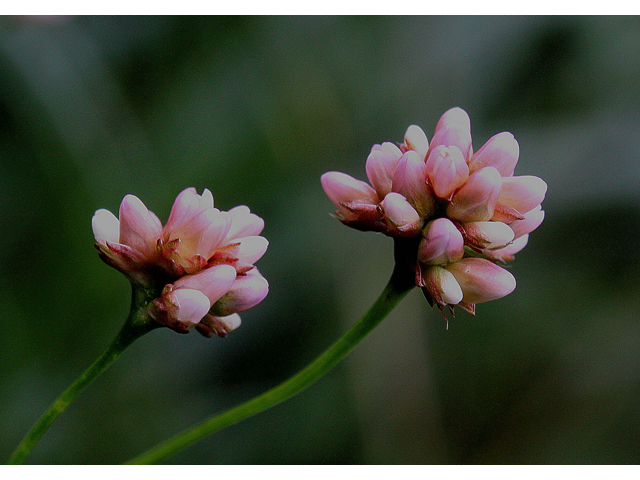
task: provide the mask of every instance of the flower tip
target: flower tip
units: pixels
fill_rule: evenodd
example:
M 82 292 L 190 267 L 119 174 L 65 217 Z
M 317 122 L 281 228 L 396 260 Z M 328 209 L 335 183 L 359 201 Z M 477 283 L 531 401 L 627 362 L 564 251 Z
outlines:
M 95 240 L 99 243 L 104 245 L 105 242 L 118 243 L 120 234 L 119 232 L 120 228 L 120 223 L 113 213 L 105 209 L 98 209 L 92 218 L 92 228 Z
M 236 329 L 241 325 L 241 320 L 240 316 L 236 313 L 224 317 L 220 317 L 221 322 L 229 333 L 230 333 Z
M 416 125 L 412 125 L 407 128 L 404 138 L 405 145 L 408 149 L 413 150 L 420 154 L 423 159 L 426 155 L 429 145 L 428 139 L 425 133 L 422 128 Z
M 379 198 L 384 198 L 385 195 L 391 191 L 393 175 L 397 165 L 403 154 L 400 148 L 396 145 L 390 142 L 385 142 L 380 145 L 374 145 L 365 163 L 365 170 L 368 178 L 371 184 L 374 188 Z
M 470 120 L 469 116 L 465 110 L 460 107 L 453 107 L 445 112 L 441 117 L 436 126 L 436 131 L 437 131 L 444 126 L 451 123 L 458 123 L 470 128 Z

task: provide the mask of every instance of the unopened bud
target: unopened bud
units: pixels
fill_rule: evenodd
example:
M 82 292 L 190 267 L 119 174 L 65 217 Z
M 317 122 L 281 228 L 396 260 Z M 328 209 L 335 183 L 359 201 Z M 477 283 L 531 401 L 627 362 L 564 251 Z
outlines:
M 436 126 L 436 132 L 446 125 L 452 123 L 456 123 L 464 125 L 468 129 L 470 130 L 470 119 L 466 111 L 459 107 L 455 107 L 446 111 L 441 117 L 438 122 Z
M 184 289 L 174 290 L 169 294 L 168 299 L 176 309 L 173 314 L 175 319 L 187 326 L 195 326 L 208 312 L 211 305 L 209 299 L 202 291 L 185 288 Z
M 497 201 L 497 205 L 506 205 L 515 209 L 523 214 L 540 205 L 544 198 L 547 190 L 547 185 L 541 178 L 534 176 L 515 176 L 503 178 L 501 191 Z
M 461 287 L 453 274 L 444 268 L 439 266 L 430 266 L 422 271 L 422 283 L 418 285 L 422 288 L 429 302 L 433 302 L 440 306 L 451 305 L 457 305 L 463 298 L 463 293 Z
M 481 303 L 504 297 L 514 290 L 516 286 L 515 278 L 506 270 L 500 267 L 488 260 L 482 258 L 468 257 L 454 263 L 447 264 L 444 268 L 454 275 L 462 290 L 463 294 L 462 301 L 473 304 Z
M 519 154 L 519 146 L 513 135 L 508 132 L 503 132 L 493 136 L 473 155 L 469 161 L 470 172 L 472 173 L 489 166 L 497 169 L 503 177 L 508 177 L 512 175 L 518 160 Z
M 468 126 L 460 123 L 447 123 L 437 130 L 431 141 L 427 155 L 427 158 L 435 148 L 442 145 L 446 147 L 454 146 L 458 148 L 466 161 L 470 157 L 472 148 L 472 143 L 470 130 Z
M 464 254 L 464 243 L 463 236 L 455 225 L 449 220 L 445 218 L 439 218 L 428 223 L 424 230 L 422 239 L 418 248 L 418 261 L 425 264 L 436 265 L 444 264 L 460 260 Z
M 502 184 L 502 179 L 499 172 L 493 167 L 486 167 L 470 175 L 466 183 L 454 194 L 446 212 L 448 217 L 463 222 L 470 222 L 490 220 L 492 218 Z
M 424 159 L 428 150 L 429 144 L 427 137 L 424 131 L 419 126 L 415 125 L 408 126 L 408 128 L 404 136 L 404 144 L 407 149 L 415 151 Z
M 439 198 L 450 200 L 455 190 L 462 186 L 467 180 L 469 176 L 469 169 L 462 153 L 456 146 L 447 147 L 442 144 L 432 150 L 429 155 L 426 162 L 426 168 L 429 182 L 435 193 Z
M 422 219 L 418 213 L 401 194 L 394 192 L 387 194 L 381 204 L 387 224 L 388 230 L 391 236 L 404 236 L 408 237 L 417 235 L 420 231 L 422 226 Z
M 401 194 L 416 210 L 423 217 L 427 217 L 433 214 L 435 207 L 435 199 L 431 189 L 427 183 L 426 166 L 419 153 L 410 149 L 402 157 L 398 163 L 395 170 L 392 183 L 393 191 Z
M 466 223 L 462 224 L 467 242 L 476 247 L 483 249 L 495 249 L 502 248 L 509 244 L 514 238 L 514 232 L 509 226 L 502 222 L 488 221 Z
M 226 316 L 246 310 L 260 303 L 266 296 L 269 288 L 268 283 L 260 273 L 256 267 L 245 274 L 238 276 L 230 290 L 212 306 L 211 313 L 216 316 Z
M 398 162 L 402 156 L 402 152 L 399 147 L 390 142 L 386 142 L 381 145 L 374 145 L 366 161 L 365 167 L 367 176 L 371 184 L 375 189 L 380 199 L 384 198 L 384 196 L 392 190 L 392 181 L 395 169 Z
M 358 220 L 358 214 L 354 212 L 358 205 L 368 205 L 375 208 L 379 201 L 375 190 L 365 182 L 356 179 L 344 173 L 334 171 L 323 174 L 321 178 L 321 183 L 326 194 L 338 209 L 337 214 L 341 220 L 352 221 Z M 345 207 L 349 204 L 349 208 Z

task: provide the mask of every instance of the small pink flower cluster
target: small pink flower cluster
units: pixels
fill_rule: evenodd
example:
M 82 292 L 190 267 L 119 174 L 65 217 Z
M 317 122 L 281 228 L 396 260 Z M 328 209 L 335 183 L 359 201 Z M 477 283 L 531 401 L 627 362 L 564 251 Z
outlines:
M 519 153 L 519 145 L 511 133 L 503 132 L 491 137 L 477 152 L 473 152 L 469 117 L 465 111 L 457 107 L 449 110 L 440 118 L 431 142 L 420 127 L 413 125 L 407 129 L 403 143 L 398 146 L 389 142 L 374 146 L 366 162 L 366 173 L 372 186 L 340 172 L 326 172 L 321 179 L 324 190 L 337 208 L 336 216 L 342 223 L 360 230 L 381 232 L 389 236 L 416 240 L 412 263 L 416 285 L 421 288 L 430 304 L 451 309 L 457 305 L 474 315 L 476 304 L 500 298 L 512 292 L 516 285 L 514 277 L 495 263 L 510 261 L 528 242 L 529 233 L 540 225 L 544 217 L 541 203 L 546 193 L 547 184 L 536 176 L 513 176 Z
M 248 309 L 263 301 L 268 292 L 268 283 L 253 264 L 265 253 L 269 242 L 259 235 L 264 227 L 264 221 L 245 206 L 238 206 L 226 212 L 215 208 L 212 193 L 207 189 L 199 196 L 194 188 L 186 188 L 176 199 L 165 227 L 159 220 L 135 195 L 126 195 L 120 206 L 119 221 L 109 210 L 101 209 L 94 214 L 92 225 L 97 247 L 103 260 L 126 275 L 134 285 L 160 294 L 150 303 L 148 313 L 156 321 L 180 333 L 187 333 L 189 327 L 194 327 L 206 337 L 214 333 L 223 337 L 241 324 L 238 313 Z

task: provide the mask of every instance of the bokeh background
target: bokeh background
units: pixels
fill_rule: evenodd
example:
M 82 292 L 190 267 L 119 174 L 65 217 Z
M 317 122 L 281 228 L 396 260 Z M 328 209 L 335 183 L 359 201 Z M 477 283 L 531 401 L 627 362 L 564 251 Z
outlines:
M 136 343 L 57 420 L 30 456 L 28 464 L 120 463 L 203 419 L 262 392 L 298 371 L 348 329 L 378 296 L 392 271 L 392 242 L 388 237 L 347 229 L 330 216 L 334 209 L 320 187 L 319 176 L 335 169 L 365 180 L 364 163 L 372 144 L 402 140 L 407 125 L 418 124 L 431 136 L 440 114 L 456 105 L 470 113 L 475 149 L 497 132 L 510 130 L 520 142 L 521 154 L 516 174 L 538 175 L 547 181 L 546 219 L 510 268 L 519 282 L 515 292 L 503 299 L 478 306 L 476 318 L 460 311 L 447 329 L 440 313 L 431 309 L 417 289 L 337 368 L 302 394 L 273 409 L 209 437 L 166 460 L 170 463 L 306 464 L 311 463 L 640 463 L 640 19 L 627 17 L 2 17 L 0 23 L 0 455 L 3 461 L 48 405 L 106 346 L 127 316 L 130 291 L 126 278 L 100 261 L 94 247 L 90 219 L 98 207 L 116 212 L 124 194 L 135 193 L 165 222 L 176 195 L 186 187 L 210 188 L 220 209 L 245 204 L 265 219 L 269 250 L 257 264 L 272 287 L 266 301 L 242 315 L 244 325 L 224 340 L 157 329 Z

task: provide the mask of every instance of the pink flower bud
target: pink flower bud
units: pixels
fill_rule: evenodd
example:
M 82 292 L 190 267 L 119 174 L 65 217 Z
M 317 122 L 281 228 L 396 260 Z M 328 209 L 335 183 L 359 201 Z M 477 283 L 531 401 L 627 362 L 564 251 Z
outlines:
M 266 296 L 268 292 L 268 283 L 260 273 L 256 267 L 245 274 L 238 276 L 230 290 L 212 306 L 211 313 L 216 316 L 226 316 L 246 310 L 260 303 Z
M 120 234 L 119 243 L 129 246 L 141 253 L 146 258 L 150 260 L 154 259 L 157 255 L 157 245 L 162 233 L 162 225 L 159 219 L 134 195 L 126 195 L 121 203 L 119 215 L 120 223 Z
M 462 224 L 467 242 L 473 246 L 483 249 L 496 249 L 506 247 L 514 238 L 514 232 L 506 223 L 491 221 L 481 221 Z
M 439 218 L 428 223 L 423 232 L 423 237 L 418 248 L 418 261 L 425 264 L 435 265 L 444 264 L 460 260 L 464 254 L 464 242 L 463 237 L 459 230 L 451 221 L 446 218 Z
M 392 192 L 387 194 L 381 204 L 387 224 L 388 229 L 391 236 L 414 236 L 418 234 L 422 226 L 422 219 L 418 213 L 400 193 Z
M 444 268 L 439 266 L 430 266 L 422 271 L 422 281 L 418 284 L 431 304 L 433 302 L 440 306 L 451 305 L 457 305 L 463 298 L 463 292 L 459 284 L 454 275 Z
M 535 230 L 540 225 L 544 219 L 545 213 L 539 204 L 537 207 L 524 214 L 524 219 L 512 222 L 509 226 L 514 232 L 516 239 Z
M 321 178 L 321 183 L 326 194 L 338 209 L 336 213 L 340 220 L 353 221 L 358 220 L 358 214 L 354 213 L 358 206 L 376 207 L 379 201 L 376 191 L 368 184 L 343 173 L 334 171 L 323 174 Z
M 468 257 L 454 263 L 447 264 L 444 268 L 453 274 L 462 289 L 463 295 L 462 300 L 467 303 L 476 304 L 504 297 L 510 293 L 515 289 L 516 283 L 515 278 L 506 270 L 483 258 Z
M 435 194 L 440 198 L 450 200 L 455 190 L 462 186 L 467 180 L 469 176 L 469 169 L 464 157 L 458 148 L 454 146 L 448 147 L 441 145 L 432 150 L 427 159 L 426 168 L 430 184 Z
M 404 136 L 404 144 L 408 150 L 412 150 L 417 152 L 424 161 L 425 156 L 428 150 L 429 144 L 427 137 L 424 131 L 419 126 L 415 125 L 408 126 L 408 128 Z
M 120 222 L 111 212 L 105 209 L 98 209 L 95 213 L 92 219 L 92 228 L 96 242 L 104 246 L 106 242 L 115 243 L 119 243 L 120 233 L 119 231 L 120 227 Z
M 446 125 L 452 123 L 456 123 L 464 125 L 468 129 L 470 130 L 470 119 L 466 111 L 459 107 L 455 107 L 446 111 L 441 117 L 438 122 L 435 130 L 436 132 Z
M 186 289 L 175 290 L 170 293 L 168 299 L 174 307 L 174 316 L 177 321 L 188 327 L 196 325 L 208 312 L 210 308 L 210 301 L 201 291 L 185 288 Z
M 394 173 L 392 185 L 393 191 L 402 194 L 423 218 L 432 215 L 435 209 L 435 200 L 431 188 L 427 185 L 426 166 L 419 153 L 410 149 L 402 156 L 397 165 Z
M 367 176 L 371 184 L 375 189 L 380 199 L 384 198 L 385 195 L 391 191 L 393 175 L 397 164 L 402 156 L 402 152 L 394 143 L 386 142 L 381 145 L 374 145 L 367 159 L 365 167 Z
M 449 147 L 454 146 L 458 148 L 466 161 L 470 157 L 472 149 L 471 133 L 468 126 L 460 123 L 447 123 L 442 126 L 435 134 L 431 141 L 427 155 L 427 158 L 436 147 L 441 146 Z
M 236 278 L 236 269 L 229 265 L 218 265 L 203 270 L 196 274 L 183 276 L 173 284 L 173 291 L 177 293 L 181 289 L 188 289 L 197 290 L 203 293 L 209 300 L 212 305 L 217 301 L 231 289 Z
M 543 180 L 535 176 L 516 176 L 503 178 L 501 191 L 497 201 L 498 205 L 505 205 L 513 208 L 523 214 L 540 205 L 544 198 L 547 190 L 547 185 Z
M 519 146 L 513 135 L 508 132 L 503 132 L 493 136 L 473 155 L 469 161 L 469 168 L 471 173 L 475 172 L 485 167 L 490 166 L 495 168 L 500 172 L 501 176 L 506 177 L 512 176 L 519 157 Z
M 469 222 L 490 220 L 493 215 L 502 184 L 502 179 L 498 171 L 493 167 L 486 167 L 470 175 L 466 183 L 454 194 L 446 212 L 448 217 L 463 222 Z

